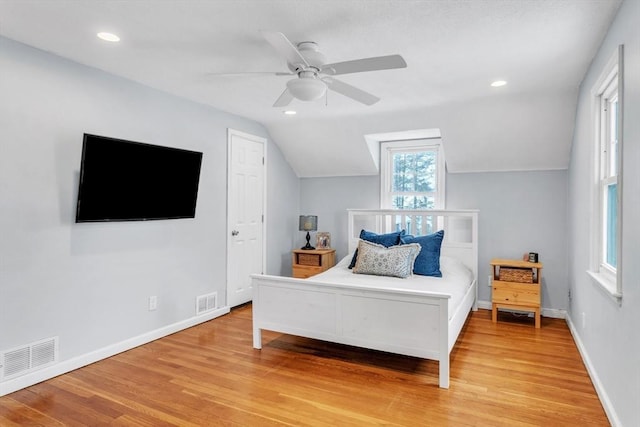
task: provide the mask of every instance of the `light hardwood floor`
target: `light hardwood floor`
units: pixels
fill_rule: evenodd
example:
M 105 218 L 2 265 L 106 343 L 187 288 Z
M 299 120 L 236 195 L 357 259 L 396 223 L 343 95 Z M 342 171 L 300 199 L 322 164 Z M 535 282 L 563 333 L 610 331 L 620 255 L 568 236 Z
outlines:
M 609 424 L 564 320 L 542 318 L 542 329 L 534 329 L 532 320 L 501 313 L 497 324 L 491 323 L 491 311 L 481 310 L 470 316 L 451 355 L 451 389 L 438 389 L 437 362 L 344 346 L 268 332 L 263 333 L 263 350 L 252 349 L 251 305 L 235 309 L 227 315 L 28 388 L 0 398 L 0 426 L 218 426 L 300 426 L 304 425 L 333 426 L 605 426 Z

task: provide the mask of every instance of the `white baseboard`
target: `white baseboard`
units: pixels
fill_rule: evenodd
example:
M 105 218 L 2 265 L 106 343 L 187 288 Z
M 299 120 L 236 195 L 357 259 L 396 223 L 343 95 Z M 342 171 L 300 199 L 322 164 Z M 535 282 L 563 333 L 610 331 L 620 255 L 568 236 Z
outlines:
M 542 308 L 541 312 L 541 316 L 546 317 L 563 319 L 567 319 L 567 314 L 566 310 L 555 309 L 547 308 Z M 492 305 L 491 301 L 478 301 L 478 308 L 490 310 L 492 309 Z
M 482 309 L 491 310 L 492 308 L 492 304 L 490 301 L 486 301 L 478 300 L 477 304 L 478 306 L 478 308 Z
M 203 315 L 193 317 L 146 333 L 73 358 L 42 369 L 4 382 L 0 382 L 0 397 L 21 389 L 55 377 L 117 354 L 185 329 L 221 316 L 230 312 L 230 307 L 222 307 Z
M 566 319 L 571 333 L 590 377 L 610 423 L 614 427 L 622 426 L 622 425 L 608 396 L 602 384 L 596 371 L 591 362 L 586 349 L 583 344 L 572 320 L 570 315 L 567 315 Z
M 555 309 L 547 308 L 542 308 L 541 313 L 542 317 L 548 317 L 552 318 L 565 319 L 567 318 L 567 314 L 566 310 Z

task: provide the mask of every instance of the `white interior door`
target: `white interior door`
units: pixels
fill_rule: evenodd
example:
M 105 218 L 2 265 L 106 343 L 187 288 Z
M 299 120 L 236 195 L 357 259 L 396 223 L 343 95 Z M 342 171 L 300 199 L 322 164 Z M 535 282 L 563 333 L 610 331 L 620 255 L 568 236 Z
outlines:
M 233 307 L 252 300 L 252 291 L 249 275 L 253 273 L 262 273 L 264 269 L 264 242 L 265 168 L 264 155 L 266 139 L 229 129 L 228 134 L 228 177 L 227 200 L 228 204 L 227 229 L 227 305 Z

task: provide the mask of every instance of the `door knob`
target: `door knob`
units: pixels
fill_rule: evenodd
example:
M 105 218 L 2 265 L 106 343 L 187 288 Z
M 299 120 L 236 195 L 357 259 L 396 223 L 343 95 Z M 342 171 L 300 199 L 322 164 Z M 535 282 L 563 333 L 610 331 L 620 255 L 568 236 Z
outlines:
M 238 230 L 234 230 L 231 232 L 232 236 L 236 236 L 240 233 L 239 232 Z

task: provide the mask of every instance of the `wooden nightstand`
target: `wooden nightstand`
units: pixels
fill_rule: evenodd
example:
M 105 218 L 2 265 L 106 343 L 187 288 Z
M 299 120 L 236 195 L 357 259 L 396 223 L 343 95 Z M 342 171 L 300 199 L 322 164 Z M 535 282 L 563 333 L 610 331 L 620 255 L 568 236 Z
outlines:
M 297 249 L 292 251 L 292 262 L 293 278 L 307 278 L 329 269 L 335 265 L 335 249 L 327 249 L 305 250 Z
M 492 259 L 491 264 L 492 274 L 493 278 L 492 283 L 492 321 L 497 323 L 497 312 L 499 308 L 503 308 L 517 310 L 534 312 L 535 322 L 535 328 L 540 328 L 541 292 L 541 271 L 543 267 L 542 263 L 535 263 L 526 261 L 502 259 Z

